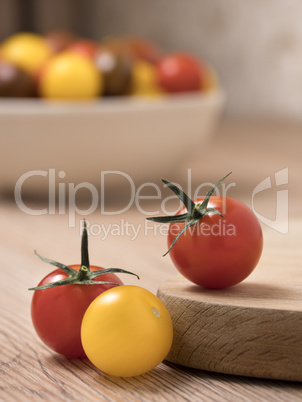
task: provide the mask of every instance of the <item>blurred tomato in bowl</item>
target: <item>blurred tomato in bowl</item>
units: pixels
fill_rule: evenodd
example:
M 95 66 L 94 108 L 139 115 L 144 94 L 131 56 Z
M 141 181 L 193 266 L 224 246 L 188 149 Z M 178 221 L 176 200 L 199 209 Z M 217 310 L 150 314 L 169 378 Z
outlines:
M 25 48 L 29 46 L 40 48 L 30 68 L 26 67 L 28 61 L 23 52 L 19 68 L 34 81 L 39 99 L 10 99 L 2 97 L 0 101 L 0 118 L 2 146 L 0 150 L 0 188 L 13 188 L 21 180 L 23 190 L 31 194 L 46 194 L 49 190 L 50 175 L 57 188 L 60 183 L 75 188 L 80 183 L 88 183 L 99 188 L 103 177 L 107 177 L 107 181 L 113 187 L 122 182 L 129 187 L 132 181 L 135 186 L 150 181 L 156 181 L 162 176 L 173 177 L 175 170 L 198 149 L 205 149 L 207 141 L 211 138 L 225 102 L 225 96 L 214 69 L 202 60 L 190 54 L 178 53 L 167 54 L 150 41 L 135 37 L 123 38 L 114 37 L 104 38 L 100 41 L 92 41 L 70 35 L 56 33 L 38 38 L 21 34 L 18 39 Z M 1 72 L 0 68 L 0 91 L 1 87 Z M 4 62 L 13 64 L 13 60 Z

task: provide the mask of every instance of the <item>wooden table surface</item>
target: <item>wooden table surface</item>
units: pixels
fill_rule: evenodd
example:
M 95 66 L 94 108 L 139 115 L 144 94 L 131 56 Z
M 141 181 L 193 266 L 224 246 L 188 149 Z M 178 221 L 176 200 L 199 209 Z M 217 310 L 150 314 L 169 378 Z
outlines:
M 52 215 L 33 216 L 22 212 L 14 201 L 3 197 L 0 206 L 1 305 L 0 322 L 1 355 L 0 360 L 0 399 L 6 401 L 49 400 L 64 401 L 71 400 L 97 401 L 176 401 L 302 401 L 302 383 L 232 376 L 196 370 L 164 362 L 150 372 L 139 377 L 126 379 L 111 377 L 100 372 L 87 360 L 69 359 L 51 352 L 38 338 L 32 326 L 30 315 L 30 304 L 32 295 L 28 288 L 37 284 L 51 269 L 34 255 L 34 250 L 45 256 L 67 264 L 77 263 L 80 258 L 80 216 L 76 217 L 75 227 L 71 228 L 68 214 L 61 215 L 57 212 Z M 301 193 L 299 188 L 300 154 L 302 141 L 296 128 L 290 128 L 283 137 L 279 127 L 272 128 L 264 139 L 266 129 L 256 130 L 254 138 L 244 137 L 244 129 L 249 132 L 251 126 L 225 123 L 218 132 L 211 151 L 203 159 L 203 163 L 197 158 L 189 161 L 195 175 L 201 164 L 212 162 L 214 155 L 220 163 L 213 164 L 210 180 L 215 180 L 231 168 L 236 176 L 237 186 L 233 194 L 250 204 L 252 188 L 267 176 L 288 166 L 290 179 L 289 188 L 289 232 L 285 235 L 263 225 L 265 245 L 259 268 L 263 265 L 277 263 L 292 264 L 301 265 L 301 234 L 302 230 Z M 161 258 L 166 246 L 165 235 L 153 232 L 145 222 L 145 217 L 134 206 L 122 215 L 104 216 L 97 211 L 85 217 L 90 225 L 94 224 L 95 233 L 89 236 L 90 260 L 92 264 L 108 267 L 117 266 L 136 272 L 141 278 L 139 282 L 134 278 L 126 276 L 121 277 L 126 284 L 137 284 L 155 293 L 161 283 L 177 274 L 168 256 Z M 125 222 L 130 222 L 139 233 L 135 239 L 132 232 L 119 235 L 113 232 L 105 239 L 104 231 L 96 236 L 96 230 L 121 227 Z M 262 200 L 256 206 L 263 214 L 271 210 L 275 195 Z M 31 201 L 31 208 L 41 208 L 41 204 Z

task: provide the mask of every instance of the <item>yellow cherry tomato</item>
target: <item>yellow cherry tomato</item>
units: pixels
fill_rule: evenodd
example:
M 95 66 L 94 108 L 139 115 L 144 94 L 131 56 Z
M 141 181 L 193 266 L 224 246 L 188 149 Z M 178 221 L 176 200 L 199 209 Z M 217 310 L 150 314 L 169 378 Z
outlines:
M 132 77 L 130 93 L 131 95 L 148 96 L 160 96 L 164 95 L 164 91 L 160 86 L 157 79 L 157 75 L 155 67 L 150 63 L 143 61 L 139 61 L 135 63 L 135 64 L 132 70 Z
M 81 327 L 81 340 L 86 355 L 97 368 L 110 375 L 122 377 L 138 376 L 156 367 L 166 356 L 171 348 L 173 336 L 173 329 L 170 314 L 160 299 L 144 288 L 130 285 L 122 285 L 106 291 L 95 299 L 86 310 Z
M 1 48 L 1 56 L 3 60 L 11 63 L 24 70 L 30 74 L 35 75 L 40 68 L 51 56 L 53 52 L 46 40 L 41 36 L 30 33 L 19 33 L 10 37 L 3 42 Z
M 217 74 L 213 67 L 212 68 L 209 64 L 205 65 L 205 69 L 202 82 L 202 91 L 217 91 L 219 88 L 219 82 Z
M 52 99 L 81 100 L 94 98 L 100 95 L 103 85 L 103 81 L 101 73 L 98 71 L 92 60 L 91 60 L 86 57 L 70 51 L 66 51 L 56 55 L 50 60 L 48 61 L 40 75 L 39 90 L 42 97 Z

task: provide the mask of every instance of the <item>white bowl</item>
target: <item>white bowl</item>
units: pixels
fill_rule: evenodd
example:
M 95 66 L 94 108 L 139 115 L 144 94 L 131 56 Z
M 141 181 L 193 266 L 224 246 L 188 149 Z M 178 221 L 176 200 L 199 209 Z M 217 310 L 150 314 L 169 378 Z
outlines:
M 18 181 L 22 184 L 24 192 L 43 194 L 48 191 L 49 177 L 54 183 L 77 183 L 88 182 L 98 187 L 105 171 L 107 183 L 113 186 L 127 182 L 130 177 L 136 185 L 149 181 L 159 180 L 162 176 L 169 177 L 177 167 L 193 152 L 202 147 L 212 134 L 221 112 L 225 99 L 223 91 L 217 91 L 212 93 L 180 95 L 154 99 L 132 98 L 102 99 L 91 102 L 50 102 L 38 100 L 0 100 L 0 136 L 1 140 L 0 159 L 0 189 L 13 189 Z M 124 175 L 116 173 L 109 175 L 108 171 L 122 172 Z

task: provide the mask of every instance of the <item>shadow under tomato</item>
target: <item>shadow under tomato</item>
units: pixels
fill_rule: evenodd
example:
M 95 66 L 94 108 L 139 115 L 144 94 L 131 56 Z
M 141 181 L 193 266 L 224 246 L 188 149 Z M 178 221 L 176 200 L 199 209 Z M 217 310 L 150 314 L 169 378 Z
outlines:
M 273 299 L 277 300 L 284 299 L 290 299 L 293 297 L 292 290 L 281 285 L 273 285 L 265 283 L 248 283 L 241 283 L 225 289 L 208 289 L 194 284 L 186 286 L 186 290 L 192 293 L 197 294 L 201 294 L 215 296 L 218 300 L 219 298 L 224 299 L 227 297 L 241 299 L 241 298 L 248 299 L 246 298 L 255 299 Z
M 138 397 L 143 397 L 146 393 L 151 391 L 155 395 L 162 395 L 164 386 L 160 387 L 156 378 L 164 372 L 161 368 L 163 363 L 158 366 L 154 369 L 144 374 L 133 377 L 118 377 L 109 375 L 101 371 L 90 362 L 88 358 L 80 359 L 74 358 L 70 358 L 57 354 L 51 354 L 44 358 L 44 363 L 48 363 L 54 369 L 56 364 L 57 365 L 69 373 L 69 376 L 73 376 L 91 389 L 92 393 L 107 392 L 114 394 L 119 394 L 122 390 Z
M 244 376 L 229 374 L 225 374 L 198 369 L 191 368 L 181 365 L 165 361 L 165 365 L 170 369 L 174 376 L 175 376 L 177 372 L 181 373 L 184 378 L 187 374 L 191 380 L 195 377 L 207 382 L 227 383 L 235 385 L 234 387 L 242 386 L 246 388 L 263 387 L 273 387 L 284 391 L 288 389 L 289 390 L 295 390 L 302 391 L 302 383 L 294 381 L 279 380 L 275 379 L 263 378 Z

